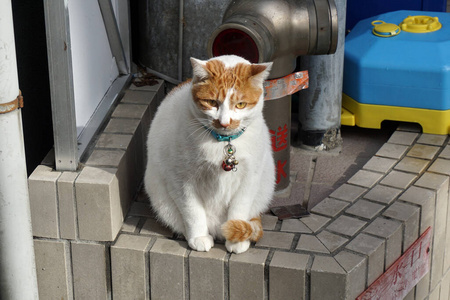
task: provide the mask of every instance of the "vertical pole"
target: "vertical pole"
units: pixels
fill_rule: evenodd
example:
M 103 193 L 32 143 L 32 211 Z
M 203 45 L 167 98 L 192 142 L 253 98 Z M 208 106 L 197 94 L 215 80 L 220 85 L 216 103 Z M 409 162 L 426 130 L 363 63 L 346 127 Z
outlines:
M 330 150 L 340 146 L 342 141 L 340 135 L 340 125 L 342 98 L 343 68 L 345 33 L 346 7 L 346 0 L 335 0 L 338 20 L 338 42 L 336 52 L 331 55 L 322 55 L 302 56 L 300 60 L 301 70 L 308 70 L 310 80 L 309 88 L 299 94 L 299 118 L 300 126 L 299 130 L 301 142 L 303 145 L 312 147 L 321 150 Z
M 30 212 L 23 136 L 21 114 L 19 109 L 8 113 L 0 114 L 0 299 L 38 299 L 38 295 Z M 0 2 L 0 104 L 6 103 L 15 99 L 19 93 L 11 1 L 4 0 Z

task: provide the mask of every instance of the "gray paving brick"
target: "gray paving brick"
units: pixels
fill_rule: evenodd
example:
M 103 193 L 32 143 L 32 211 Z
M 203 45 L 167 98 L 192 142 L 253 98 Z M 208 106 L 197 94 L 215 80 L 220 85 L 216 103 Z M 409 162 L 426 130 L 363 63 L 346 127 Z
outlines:
M 407 156 L 430 160 L 433 159 L 436 154 L 440 148 L 435 146 L 424 145 L 420 144 L 416 144 L 408 151 Z
M 59 238 L 58 206 L 57 199 L 57 187 L 56 183 L 61 173 L 53 171 L 50 167 L 39 165 L 28 178 L 28 183 L 31 213 L 33 236 L 52 238 Z
M 415 293 L 416 287 L 413 287 L 411 291 L 402 299 L 405 300 L 414 300 L 415 298 Z
M 347 242 L 348 242 L 348 239 L 339 235 L 332 233 L 328 231 L 324 230 L 317 235 L 317 237 L 321 242 L 331 253 L 335 251 Z
M 332 300 L 346 299 L 346 290 L 347 274 L 343 268 L 338 264 L 333 257 L 316 256 L 311 268 L 311 299 Z
M 323 253 L 330 253 L 330 252 L 324 245 L 316 236 L 303 234 L 300 237 L 296 250 L 301 250 L 310 252 Z
M 138 132 L 142 130 L 140 126 L 140 120 L 136 119 L 123 119 L 113 118 L 111 119 L 110 119 L 106 127 L 105 128 L 104 133 L 112 133 L 127 134 L 131 134 L 133 135 Z
M 122 211 L 122 205 L 126 206 L 126 202 L 121 202 L 121 192 L 119 186 L 119 182 L 116 176 L 117 169 L 109 168 L 85 167 L 81 172 L 75 183 L 77 201 L 77 205 L 79 232 L 79 237 L 85 240 L 106 241 L 110 241 L 114 240 L 121 227 L 126 211 Z
M 151 209 L 150 203 L 146 202 L 133 202 L 129 210 L 128 214 L 129 216 L 133 216 L 149 218 L 154 218 L 155 216 Z
M 447 136 L 443 135 L 427 134 L 423 133 L 417 141 L 417 143 L 424 144 L 439 146 L 445 145 L 444 144 Z
M 162 237 L 169 237 L 169 238 L 173 236 L 173 232 L 168 228 L 162 225 L 153 218 L 147 218 L 145 222 L 140 231 L 140 234 L 146 235 L 150 235 Z
M 73 279 L 74 295 L 74 299 L 109 299 L 108 293 L 111 289 L 110 284 L 109 272 L 107 271 L 110 267 L 106 265 L 107 260 L 106 257 L 107 250 L 105 245 L 88 243 L 72 242 L 71 246 L 72 252 Z
M 383 174 L 373 172 L 365 170 L 359 170 L 357 173 L 348 180 L 348 183 L 365 187 L 370 188 L 374 186 L 383 176 Z
M 441 153 L 440 153 L 438 157 L 448 159 L 450 159 L 450 145 L 446 145 L 448 146 L 445 146 L 444 151 L 443 149 Z
M 311 209 L 311 212 L 318 214 L 324 215 L 328 217 L 334 217 L 344 210 L 344 208 L 348 206 L 350 204 L 349 203 L 342 201 L 330 198 L 326 198 L 320 202 L 315 206 Z
M 429 295 L 428 300 L 441 300 L 440 295 L 440 286 L 437 286 L 434 290 L 433 289 Z
M 330 197 L 349 202 L 354 202 L 366 192 L 367 192 L 367 189 L 362 187 L 357 186 L 348 184 L 343 184 L 338 188 L 330 194 Z
M 430 279 L 430 272 L 428 272 L 418 283 L 416 286 L 415 291 L 416 291 L 415 295 L 415 299 L 425 299 L 427 298 L 429 293 Z
M 321 216 L 316 214 L 311 214 L 307 216 L 300 219 L 300 221 L 308 227 L 311 231 L 315 233 L 316 232 L 325 226 L 331 219 L 326 217 Z
M 405 189 L 417 178 L 417 174 L 406 173 L 398 171 L 392 170 L 381 182 L 381 184 L 401 189 Z
M 446 270 L 450 270 L 450 203 L 447 203 L 447 218 L 446 231 L 446 235 L 445 240 L 446 240 L 445 244 L 444 257 L 443 272 L 446 272 Z M 449 195 L 449 199 L 450 201 L 450 197 Z
M 227 255 L 227 251 L 223 245 L 216 245 L 207 252 L 190 251 L 189 260 L 189 285 L 190 299 L 224 299 L 225 291 L 224 279 L 225 262 Z
M 147 237 L 133 235 L 121 234 L 118 238 L 114 245 L 111 246 L 111 265 L 112 287 L 112 294 L 114 299 L 150 299 L 149 272 L 149 263 L 148 250 L 151 238 Z
M 366 223 L 366 222 L 360 220 L 355 218 L 343 215 L 336 219 L 329 225 L 327 226 L 327 230 L 348 236 L 352 236 L 356 234 Z
M 35 238 L 34 243 L 35 258 L 39 297 L 41 299 L 73 299 L 72 282 L 71 271 L 69 259 L 69 245 L 67 242 L 52 240 L 36 240 Z
M 397 131 L 395 131 L 391 136 L 388 141 L 388 143 L 405 145 L 409 146 L 413 144 L 419 134 L 415 132 Z
M 256 244 L 256 246 L 264 247 L 277 248 L 286 249 L 290 249 L 295 235 L 291 233 L 279 232 L 269 231 L 265 231 L 263 236 Z
M 378 204 L 362 199 L 356 202 L 350 207 L 346 209 L 346 213 L 352 215 L 366 219 L 372 219 L 382 211 L 385 207 L 384 205 Z
M 409 157 L 405 157 L 395 166 L 395 170 L 413 173 L 421 173 L 425 170 L 429 163 L 429 162 L 430 161 L 421 159 Z
M 75 188 L 74 183 L 79 173 L 77 172 L 63 172 L 57 181 L 58 199 L 59 211 L 58 209 L 59 216 L 60 236 L 64 239 L 69 239 L 73 240 L 77 238 L 77 221 L 75 197 Z
M 389 204 L 393 202 L 403 190 L 391 187 L 382 185 L 375 185 L 364 197 L 364 198 L 370 200 L 378 202 L 384 204 Z
M 156 95 L 156 91 L 147 91 L 131 90 L 127 90 L 124 95 L 121 101 L 120 100 L 121 103 L 136 104 L 140 104 L 149 105 L 153 99 Z
M 363 166 L 363 170 L 364 169 L 377 172 L 385 173 L 389 171 L 397 162 L 397 160 L 393 159 L 375 156 L 374 156 Z
M 383 218 L 377 218 L 366 228 L 362 231 L 364 232 L 385 239 L 386 246 L 385 261 L 385 271 L 401 256 L 402 250 L 402 225 L 400 222 Z
M 95 149 L 90 156 L 86 163 L 86 165 L 93 166 L 99 166 L 118 167 L 125 155 L 125 151 L 119 149 L 115 150 L 111 150 Z
M 419 134 L 416 132 L 396 131 L 394 131 L 388 141 L 388 143 L 395 144 L 410 146 L 413 144 Z
M 126 150 L 128 147 L 131 141 L 133 136 L 129 134 L 118 134 L 106 133 L 102 133 L 99 137 L 99 138 L 95 146 L 97 148 L 104 148 L 117 149 Z
M 338 263 L 339 263 L 348 274 L 347 285 L 347 295 L 346 299 L 354 299 L 358 296 L 365 290 L 366 284 L 366 280 L 367 260 L 365 256 L 359 255 L 354 254 L 344 250 L 339 253 L 334 257 Z
M 364 233 L 361 233 L 349 243 L 346 248 L 352 251 L 366 255 L 368 260 L 368 271 L 367 284 L 369 285 L 373 283 L 384 271 L 385 242 L 383 239 L 378 238 L 368 235 Z
M 306 280 L 306 276 L 307 265 L 310 258 L 309 255 L 276 251 L 273 256 L 269 268 L 269 299 L 306 299 L 306 290 L 305 292 Z
M 185 275 L 185 259 L 188 254 L 187 244 L 183 242 L 158 238 L 150 251 L 150 277 L 151 299 L 165 299 L 169 300 L 174 299 L 186 300 L 185 289 L 186 280 Z
M 449 180 L 448 176 L 427 172 L 426 171 L 417 181 L 414 185 L 418 186 L 435 190 L 439 190 L 443 188 L 445 189 L 445 185 L 448 184 L 448 180 Z
M 415 206 L 404 203 L 396 202 L 390 206 L 383 214 L 386 217 L 395 219 L 403 222 L 404 229 L 403 238 L 402 252 L 406 251 L 418 237 L 419 227 L 419 208 Z
M 427 181 L 432 178 L 435 180 L 430 185 L 436 188 L 436 202 L 435 207 L 436 207 L 434 219 L 434 235 L 432 247 L 431 262 L 431 267 L 430 290 L 435 289 L 441 279 L 444 269 L 444 265 L 447 269 L 450 264 L 450 257 L 444 257 L 446 245 L 450 245 L 450 241 L 446 241 L 446 236 L 450 236 L 446 232 L 447 217 L 449 214 L 449 209 L 448 205 L 449 199 L 449 177 L 445 176 L 436 176 L 439 174 L 435 174 L 435 176 L 430 176 L 423 182 L 419 182 L 419 184 L 424 183 L 428 183 Z M 421 178 L 422 180 L 429 173 L 425 173 Z
M 430 226 L 434 227 L 435 205 L 436 192 L 423 188 L 415 186 L 412 186 L 402 194 L 398 199 L 406 202 L 415 204 L 420 206 L 421 211 L 420 220 L 420 227 L 419 234 L 424 233 L 426 229 Z
M 395 144 L 385 143 L 378 151 L 376 154 L 378 156 L 396 159 L 400 159 L 406 152 L 408 150 L 408 146 Z
M 430 167 L 428 170 L 428 171 L 441 174 L 450 176 L 450 160 L 438 158 L 435 161 Z
M 137 229 L 138 224 L 141 218 L 132 216 L 127 216 L 123 223 L 121 230 L 123 232 L 130 233 L 134 233 Z
M 440 293 L 441 299 L 450 299 L 450 269 L 444 276 L 442 280 Z
M 232 254 L 229 260 L 229 294 L 230 300 L 239 300 L 243 299 L 254 300 L 264 299 L 265 295 L 264 280 L 264 270 L 265 262 L 269 253 L 268 250 L 251 248 L 247 251 L 240 254 Z
M 148 106 L 146 105 L 130 104 L 126 104 L 120 103 L 115 109 L 112 115 L 113 118 L 127 118 L 138 119 L 142 119 L 148 108 Z
M 282 221 L 281 231 L 290 232 L 308 233 L 312 233 L 311 229 L 310 229 L 302 222 L 298 219 L 287 219 Z
M 261 216 L 261 220 L 262 226 L 264 230 L 274 230 L 277 224 L 278 220 L 279 219 L 275 216 L 267 214 L 262 214 Z

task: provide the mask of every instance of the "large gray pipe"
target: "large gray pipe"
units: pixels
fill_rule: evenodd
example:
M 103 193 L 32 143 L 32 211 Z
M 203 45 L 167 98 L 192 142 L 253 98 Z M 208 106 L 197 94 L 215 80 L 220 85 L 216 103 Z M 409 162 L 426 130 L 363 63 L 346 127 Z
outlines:
M 342 93 L 344 51 L 345 35 L 346 7 L 346 0 L 336 0 L 337 13 L 338 19 L 338 42 L 336 52 L 331 55 L 324 55 L 302 56 L 300 60 L 300 66 L 301 70 L 308 70 L 309 74 L 309 88 L 299 93 L 299 120 L 300 124 L 299 132 L 300 141 L 303 145 L 322 150 L 329 150 L 338 147 L 342 142 L 340 135 L 340 128 Z
M 31 225 L 31 221 L 26 169 L 21 114 L 17 109 L 10 111 L 3 106 L 0 111 L 7 112 L 0 114 L 0 299 L 38 299 L 38 295 Z M 0 104 L 5 104 L 15 99 L 19 93 L 15 48 L 11 1 L 0 1 Z

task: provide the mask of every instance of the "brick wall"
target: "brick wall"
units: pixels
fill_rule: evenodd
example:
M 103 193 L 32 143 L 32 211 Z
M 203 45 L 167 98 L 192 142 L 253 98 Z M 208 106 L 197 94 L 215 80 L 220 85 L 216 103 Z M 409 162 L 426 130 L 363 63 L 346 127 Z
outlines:
M 82 172 L 55 172 L 45 166 L 39 166 L 29 178 L 39 289 L 41 299 L 288 299 L 354 299 L 391 266 L 430 225 L 433 229 L 430 271 L 404 299 L 448 299 L 450 294 L 450 209 L 449 200 L 450 152 L 449 137 L 424 134 L 399 128 L 361 170 L 312 209 L 310 216 L 300 219 L 279 220 L 271 215 L 263 215 L 264 237 L 247 252 L 239 255 L 227 253 L 223 245 L 219 243 L 208 253 L 191 251 L 184 241 L 156 222 L 150 210 L 145 195 L 141 194 L 131 202 L 143 173 L 145 131 L 157 104 L 161 92 L 160 85 L 156 91 L 128 90 L 100 137 Z

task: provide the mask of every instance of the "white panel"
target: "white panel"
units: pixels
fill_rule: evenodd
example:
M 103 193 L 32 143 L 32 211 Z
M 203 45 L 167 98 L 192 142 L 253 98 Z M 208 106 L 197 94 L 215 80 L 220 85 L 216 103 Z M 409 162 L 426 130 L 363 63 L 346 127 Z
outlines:
M 77 134 L 79 135 L 88 122 L 100 102 L 110 86 L 119 74 L 115 60 L 112 55 L 99 6 L 97 0 L 71 0 L 68 1 L 72 55 L 73 76 Z

